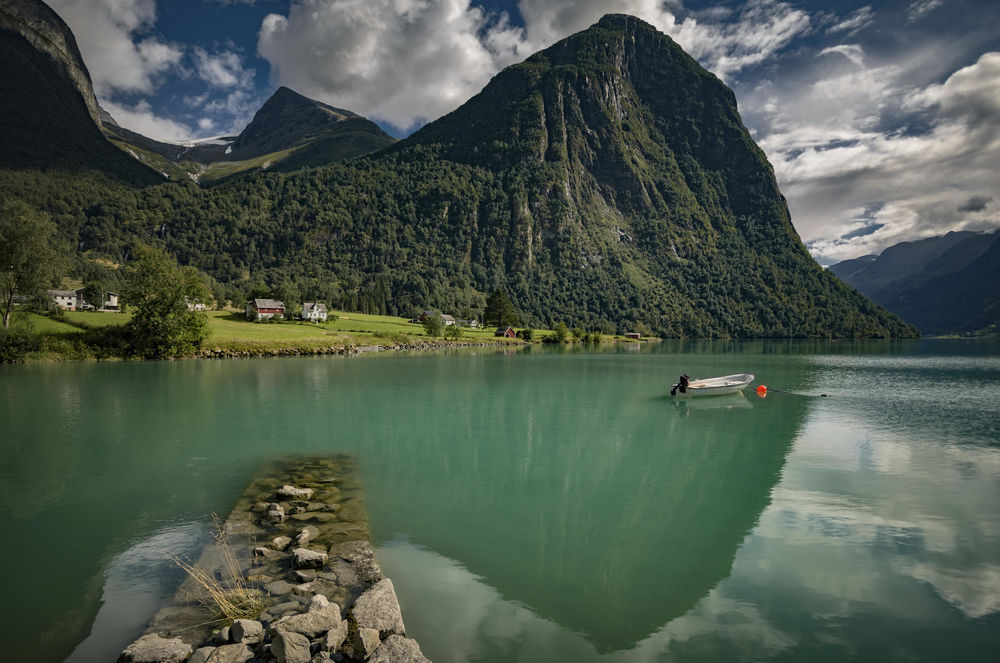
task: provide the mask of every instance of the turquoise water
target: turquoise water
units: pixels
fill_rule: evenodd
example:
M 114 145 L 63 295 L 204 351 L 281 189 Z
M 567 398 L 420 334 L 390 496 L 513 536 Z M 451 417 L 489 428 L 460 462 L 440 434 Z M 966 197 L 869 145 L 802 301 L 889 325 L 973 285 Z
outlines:
M 205 544 L 211 512 L 226 513 L 262 462 L 282 454 L 349 451 L 359 456 L 380 563 L 396 585 L 408 629 L 433 661 L 727 661 L 731 660 L 992 661 L 1000 659 L 1000 345 L 991 342 L 927 341 L 901 344 L 675 342 L 583 352 L 478 353 L 241 361 L 0 366 L 0 502 L 7 524 L 0 559 L 8 573 L 3 620 L 19 638 L 7 640 L 5 655 L 16 661 L 112 661 L 180 580 L 162 553 L 191 554 Z M 677 402 L 666 393 L 681 371 L 696 377 L 753 371 L 770 393 Z

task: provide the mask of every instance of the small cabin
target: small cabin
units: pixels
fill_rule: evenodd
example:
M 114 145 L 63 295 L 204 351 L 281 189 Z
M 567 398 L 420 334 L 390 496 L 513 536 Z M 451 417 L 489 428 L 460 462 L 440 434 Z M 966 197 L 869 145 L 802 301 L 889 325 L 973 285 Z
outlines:
M 516 338 L 516 332 L 512 327 L 508 327 L 502 328 L 498 328 L 495 332 L 494 336 L 497 337 Z
M 304 302 L 302 310 L 302 319 L 317 322 L 323 322 L 327 321 L 328 315 L 328 311 L 326 306 L 324 303 L 316 302 Z
M 624 335 L 627 339 L 641 340 L 641 334 L 638 332 L 629 332 Z
M 105 293 L 105 301 L 102 308 L 109 311 L 118 311 L 119 309 L 118 294 L 109 291 Z
M 276 318 L 284 319 L 285 306 L 280 300 L 256 298 L 246 303 L 246 315 L 248 320 L 258 320 Z

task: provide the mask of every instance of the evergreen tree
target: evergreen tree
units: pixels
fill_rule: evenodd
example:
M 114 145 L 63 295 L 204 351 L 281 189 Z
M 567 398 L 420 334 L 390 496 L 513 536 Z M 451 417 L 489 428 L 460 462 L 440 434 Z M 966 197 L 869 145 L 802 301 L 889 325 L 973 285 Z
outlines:
M 484 324 L 487 326 L 514 326 L 519 324 L 519 317 L 513 305 L 505 291 L 498 289 L 491 294 L 487 300 L 486 306 L 483 317 Z

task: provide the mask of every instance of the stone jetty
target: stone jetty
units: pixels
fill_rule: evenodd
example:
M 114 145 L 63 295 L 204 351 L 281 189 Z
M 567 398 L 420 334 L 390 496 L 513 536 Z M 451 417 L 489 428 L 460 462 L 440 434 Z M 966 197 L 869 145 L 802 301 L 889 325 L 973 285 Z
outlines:
M 313 663 L 365 661 L 377 663 L 426 663 L 417 642 L 406 637 L 404 622 L 391 579 L 385 578 L 375 559 L 362 497 L 351 456 L 288 460 L 266 470 L 252 482 L 220 528 L 220 542 L 208 546 L 192 567 L 216 579 L 226 591 L 241 585 L 262 607 L 259 613 L 235 620 L 224 618 L 204 585 L 191 576 L 181 585 L 172 603 L 157 612 L 145 633 L 120 654 L 118 663 Z

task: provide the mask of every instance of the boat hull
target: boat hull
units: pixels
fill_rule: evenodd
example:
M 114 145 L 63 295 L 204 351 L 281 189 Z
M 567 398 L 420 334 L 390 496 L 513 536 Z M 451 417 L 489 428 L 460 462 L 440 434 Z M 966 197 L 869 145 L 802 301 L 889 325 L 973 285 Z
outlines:
M 691 397 L 730 394 L 740 392 L 754 380 L 754 374 L 736 374 L 731 375 L 691 381 L 687 387 L 686 393 L 677 392 L 676 396 L 684 396 Z

